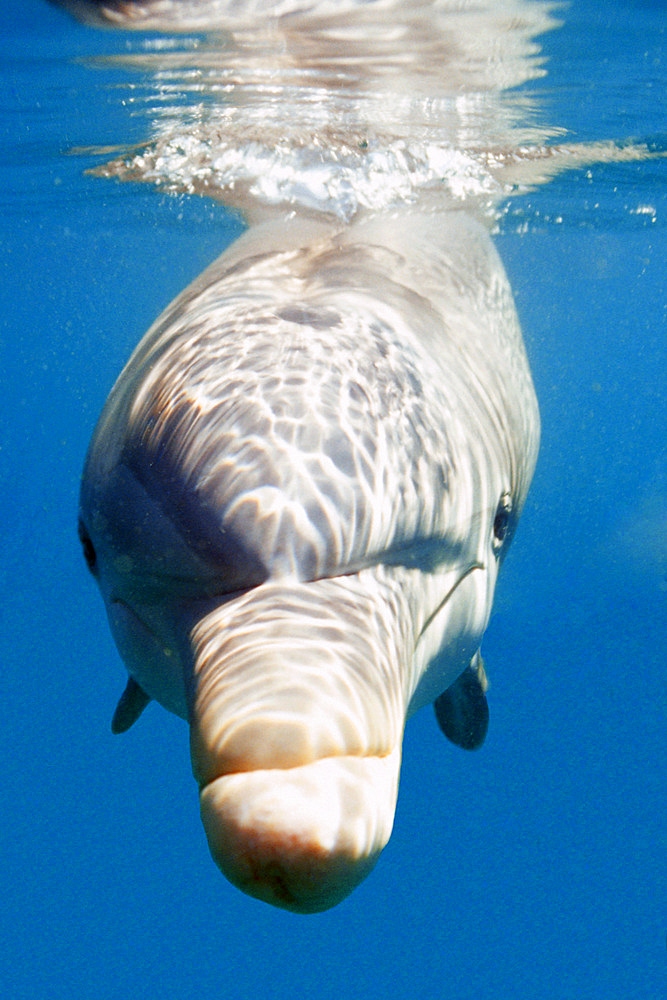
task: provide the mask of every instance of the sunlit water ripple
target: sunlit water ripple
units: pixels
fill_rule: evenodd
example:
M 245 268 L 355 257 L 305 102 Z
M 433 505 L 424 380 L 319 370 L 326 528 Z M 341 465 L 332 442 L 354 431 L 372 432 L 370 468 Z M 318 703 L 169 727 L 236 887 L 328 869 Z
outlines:
M 198 18 L 168 17 L 169 4 L 158 5 L 161 14 L 128 24 L 138 28 L 179 28 L 177 33 L 136 37 L 128 53 L 98 60 L 98 65 L 127 71 L 125 102 L 132 113 L 151 125 L 144 144 L 83 150 L 108 156 L 95 170 L 98 175 L 149 182 L 169 192 L 201 193 L 242 210 L 251 221 L 285 208 L 350 220 L 360 211 L 378 211 L 399 203 L 422 203 L 441 209 L 459 204 L 495 220 L 503 198 L 525 191 L 569 167 L 601 162 L 642 159 L 649 150 L 645 142 L 617 144 L 620 135 L 589 143 L 570 143 L 563 128 L 548 122 L 530 85 L 546 74 L 538 37 L 558 26 L 553 5 L 520 0 L 501 5 L 440 1 L 429 5 L 391 0 L 383 3 L 326 5 L 256 21 L 256 12 L 241 5 L 201 4 Z M 633 211 L 650 214 L 651 206 L 636 205 Z M 213 24 L 214 32 L 192 34 Z

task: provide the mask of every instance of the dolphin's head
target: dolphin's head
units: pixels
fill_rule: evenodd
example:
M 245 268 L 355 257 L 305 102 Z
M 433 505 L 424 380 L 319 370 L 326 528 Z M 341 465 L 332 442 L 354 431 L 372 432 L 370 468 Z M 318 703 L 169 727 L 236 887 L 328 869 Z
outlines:
M 132 680 L 115 716 L 115 729 L 126 729 L 150 697 L 190 722 L 193 771 L 199 784 L 202 817 L 213 858 L 227 877 L 247 893 L 301 913 L 327 909 L 348 894 L 370 870 L 391 833 L 398 783 L 402 734 L 407 714 L 445 691 L 472 662 L 488 620 L 499 561 L 509 541 L 530 473 L 496 397 L 483 410 L 477 388 L 469 399 L 458 399 L 464 373 L 442 369 L 432 355 L 434 310 L 377 267 L 379 251 L 333 249 L 325 245 L 257 255 L 227 267 L 225 257 L 178 299 L 146 335 L 113 389 L 89 449 L 81 490 L 80 533 L 86 558 L 102 592 L 114 637 Z

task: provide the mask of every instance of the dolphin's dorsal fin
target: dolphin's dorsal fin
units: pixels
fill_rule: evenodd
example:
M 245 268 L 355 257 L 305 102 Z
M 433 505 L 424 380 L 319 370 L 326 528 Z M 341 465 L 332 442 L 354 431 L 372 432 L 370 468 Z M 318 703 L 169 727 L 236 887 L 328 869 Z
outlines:
M 489 713 L 486 692 L 488 685 L 481 656 L 478 650 L 473 658 L 470 665 L 445 692 L 434 701 L 435 714 L 440 728 L 446 737 L 456 745 L 464 749 L 471 750 L 478 749 L 483 743 L 488 729 Z
M 111 724 L 112 733 L 119 734 L 127 731 L 137 720 L 151 699 L 130 675 L 130 677 L 116 707 Z

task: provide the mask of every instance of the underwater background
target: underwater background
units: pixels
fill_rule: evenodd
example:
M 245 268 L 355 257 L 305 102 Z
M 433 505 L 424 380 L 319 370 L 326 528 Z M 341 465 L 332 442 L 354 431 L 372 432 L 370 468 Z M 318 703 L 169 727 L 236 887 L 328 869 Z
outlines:
M 490 682 L 490 732 L 480 753 L 466 755 L 443 739 L 428 709 L 407 724 L 398 808 L 392 837 L 372 875 L 344 902 L 328 913 L 305 917 L 278 911 L 242 895 L 223 879 L 209 858 L 189 763 L 187 727 L 153 704 L 129 734 L 113 738 L 108 724 L 126 677 L 75 537 L 79 475 L 93 426 L 116 375 L 153 319 L 243 228 L 240 217 L 209 201 L 83 175 L 98 158 L 70 154 L 76 147 L 142 141 L 148 131 L 140 100 L 130 101 L 125 71 L 95 59 L 128 49 L 127 36 L 84 28 L 39 0 L 7 0 L 0 11 L 0 324 L 2 349 L 0 411 L 2 602 L 0 861 L 0 990 L 10 998 L 166 998 L 398 997 L 653 1000 L 667 995 L 667 815 L 666 712 L 667 586 L 666 351 L 667 167 L 664 158 L 584 167 L 508 203 L 495 240 L 513 285 L 541 408 L 542 445 L 537 472 L 512 550 L 505 563 L 483 650 Z M 663 2 L 575 0 L 557 13 L 563 25 L 541 38 L 548 73 L 526 85 L 547 122 L 567 129 L 567 142 L 633 141 L 665 152 L 666 124 L 665 10 Z

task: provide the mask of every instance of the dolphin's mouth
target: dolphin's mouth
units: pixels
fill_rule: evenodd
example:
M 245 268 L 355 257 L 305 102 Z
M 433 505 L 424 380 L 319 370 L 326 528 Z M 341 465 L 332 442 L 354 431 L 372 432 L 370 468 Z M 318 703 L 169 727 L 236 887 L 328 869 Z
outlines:
M 201 815 L 212 857 L 228 880 L 246 893 L 271 904 L 303 914 L 329 909 L 348 895 L 370 872 L 391 835 L 398 788 L 400 753 L 399 746 L 385 757 L 331 757 L 293 768 L 261 770 L 225 775 L 202 787 L 200 794 Z
M 428 614 L 421 626 L 419 637 L 421 638 L 440 612 L 448 603 L 454 593 L 463 582 L 476 570 L 485 570 L 485 565 L 480 562 L 476 562 L 466 567 L 434 609 Z
M 211 609 L 190 627 L 191 672 L 189 682 L 190 743 L 193 771 L 200 788 L 201 815 L 212 856 L 227 879 L 250 895 L 295 912 L 316 912 L 336 905 L 367 875 L 390 837 L 396 803 L 406 699 L 403 643 L 414 643 L 399 624 L 409 620 L 401 603 L 407 599 L 399 586 L 380 581 L 370 572 L 304 583 L 293 579 L 272 581 Z

